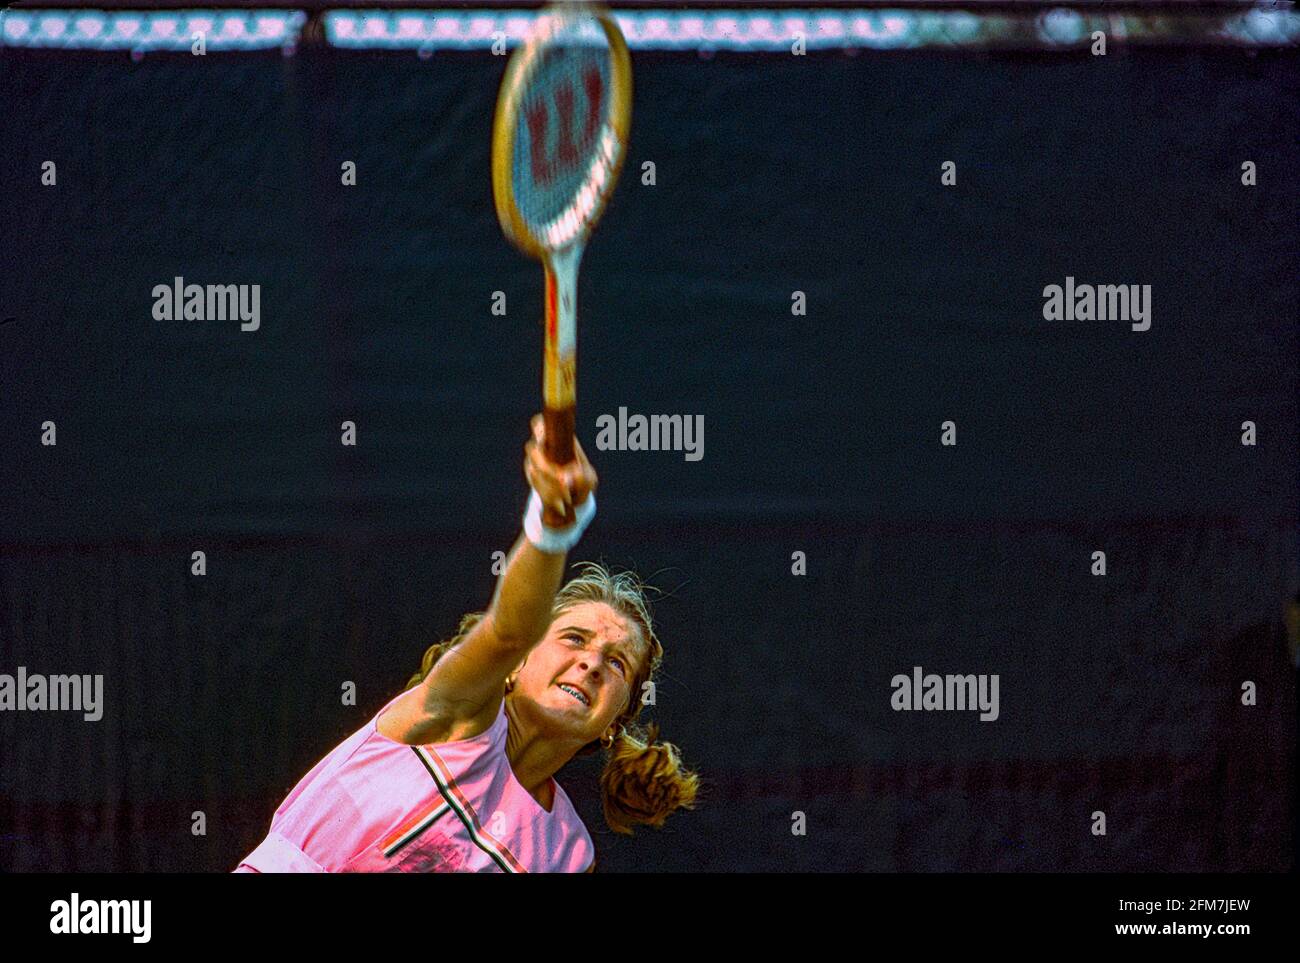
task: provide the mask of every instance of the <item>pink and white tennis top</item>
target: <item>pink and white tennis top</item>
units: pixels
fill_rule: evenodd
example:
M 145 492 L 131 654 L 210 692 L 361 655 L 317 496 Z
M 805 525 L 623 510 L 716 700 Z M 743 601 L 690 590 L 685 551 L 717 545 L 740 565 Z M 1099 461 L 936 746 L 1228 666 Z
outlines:
M 549 813 L 517 782 L 506 754 L 508 724 L 504 701 L 492 726 L 471 739 L 417 746 L 395 742 L 377 731 L 378 718 L 400 695 L 383 707 L 368 723 L 329 753 L 299 782 L 276 811 L 267 838 L 242 861 L 236 872 L 580 872 L 594 865 L 594 844 L 567 795 L 554 779 L 554 806 Z

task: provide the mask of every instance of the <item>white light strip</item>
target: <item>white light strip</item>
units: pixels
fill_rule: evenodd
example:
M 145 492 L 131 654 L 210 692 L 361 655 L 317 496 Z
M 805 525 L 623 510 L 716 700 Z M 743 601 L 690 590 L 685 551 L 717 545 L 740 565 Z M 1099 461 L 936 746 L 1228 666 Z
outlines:
M 307 15 L 301 11 L 281 10 L 187 10 L 144 12 L 108 12 L 93 10 L 7 10 L 0 13 L 0 47 L 20 47 L 88 50 L 191 51 L 200 33 L 207 51 L 251 50 L 290 47 L 296 44 Z
M 1239 46 L 1272 47 L 1300 45 L 1300 14 L 1293 10 L 1252 9 L 1238 12 L 1145 15 L 1139 12 L 1112 14 L 1059 8 L 1035 14 L 938 10 L 793 10 L 622 11 L 615 14 L 631 49 L 693 51 L 789 52 L 798 41 L 808 50 L 865 49 L 1000 48 L 1072 49 L 1089 43 L 1095 29 L 1125 43 L 1213 42 Z M 93 10 L 23 10 L 0 10 L 0 46 L 73 49 L 190 50 L 200 32 L 209 51 L 293 48 L 307 16 L 295 10 L 108 12 Z M 509 49 L 522 42 L 537 14 L 529 11 L 411 10 L 330 11 L 324 15 L 326 40 L 335 47 L 361 49 L 416 49 L 423 55 L 436 50 L 487 50 L 500 41 Z
M 761 13 L 725 11 L 699 12 L 624 11 L 615 15 L 631 49 L 692 51 L 701 50 L 786 51 L 801 36 L 807 49 L 855 47 L 916 47 L 919 26 L 946 26 L 957 36 L 968 36 L 980 17 L 955 11 L 918 14 L 910 11 L 801 11 Z M 488 49 L 498 40 L 513 48 L 524 39 L 536 13 L 501 15 L 455 11 L 398 12 L 380 11 L 334 11 L 325 16 L 327 38 L 334 46 L 359 48 Z
M 1178 42 L 1169 29 L 1184 24 L 1185 40 L 1206 39 L 1247 46 L 1288 46 L 1300 43 L 1300 14 L 1293 11 L 1251 10 L 1240 13 L 1202 13 L 1186 17 L 1111 14 L 1056 9 L 1033 15 L 936 10 L 777 10 L 759 12 L 732 10 L 686 11 L 622 11 L 614 14 L 631 49 L 679 51 L 789 51 L 798 40 L 809 50 L 857 48 L 894 49 L 1013 46 L 1042 48 L 1075 47 L 1090 43 L 1093 30 L 1102 30 L 1128 41 Z M 331 11 L 325 19 L 328 42 L 343 48 L 485 49 L 500 41 L 510 48 L 522 41 L 537 14 L 455 11 Z

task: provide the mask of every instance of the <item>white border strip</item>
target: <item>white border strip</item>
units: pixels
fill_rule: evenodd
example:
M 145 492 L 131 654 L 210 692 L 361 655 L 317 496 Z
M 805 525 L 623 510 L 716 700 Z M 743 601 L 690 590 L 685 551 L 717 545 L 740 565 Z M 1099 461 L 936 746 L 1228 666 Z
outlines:
M 986 13 L 946 10 L 801 10 L 620 11 L 614 14 L 632 50 L 790 52 L 798 41 L 806 50 L 1022 47 L 1040 49 L 1075 48 L 1091 44 L 1093 31 L 1103 30 L 1111 41 L 1164 43 L 1211 42 L 1230 45 L 1267 47 L 1300 45 L 1300 14 L 1292 10 L 1251 9 L 1241 12 L 1200 13 L 1174 17 L 1166 12 L 1151 15 L 1053 9 L 1032 15 L 992 11 Z M 423 55 L 436 50 L 490 49 L 495 43 L 510 48 L 521 42 L 536 14 L 528 12 L 499 12 L 350 10 L 329 12 L 324 16 L 328 43 L 339 48 L 417 49 Z
M 192 51 L 200 34 L 206 51 L 225 51 L 290 48 L 296 45 L 307 14 L 298 10 L 183 10 L 144 12 L 109 12 L 94 10 L 23 10 L 0 11 L 0 47 L 18 47 L 83 50 Z
M 1111 40 L 1127 43 L 1211 43 L 1252 47 L 1282 47 L 1300 44 L 1300 14 L 1291 9 L 1173 15 L 1110 14 L 1059 8 L 1032 14 L 935 10 L 621 11 L 615 14 L 631 49 L 689 51 L 791 52 L 799 42 L 805 50 L 976 48 L 1072 49 L 1090 44 L 1093 31 L 1103 29 Z M 298 42 L 307 14 L 293 10 L 186 10 L 149 12 L 27 9 L 0 11 L 0 46 L 84 50 L 189 51 L 202 33 L 207 51 L 232 51 L 282 48 L 290 53 Z M 414 49 L 424 57 L 437 50 L 482 50 L 512 48 L 523 40 L 537 14 L 529 11 L 403 10 L 339 10 L 322 15 L 328 44 L 342 49 Z

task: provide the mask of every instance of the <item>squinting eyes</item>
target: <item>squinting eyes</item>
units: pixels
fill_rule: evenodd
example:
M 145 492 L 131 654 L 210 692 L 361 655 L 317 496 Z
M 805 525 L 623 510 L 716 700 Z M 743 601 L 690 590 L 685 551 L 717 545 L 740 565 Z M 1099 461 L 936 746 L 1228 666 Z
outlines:
M 609 661 L 617 665 L 621 674 L 626 675 L 627 666 L 623 659 L 618 656 L 614 656 Z M 585 645 L 585 640 L 580 636 L 574 633 L 570 633 L 564 636 L 565 639 L 572 640 L 579 646 Z

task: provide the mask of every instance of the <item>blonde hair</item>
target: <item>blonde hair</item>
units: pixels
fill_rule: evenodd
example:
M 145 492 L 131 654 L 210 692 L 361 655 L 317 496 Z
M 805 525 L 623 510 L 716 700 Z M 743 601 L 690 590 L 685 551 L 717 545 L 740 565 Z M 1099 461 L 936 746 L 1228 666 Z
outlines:
M 642 581 L 631 571 L 613 573 L 597 562 L 579 563 L 583 571 L 560 589 L 553 604 L 552 621 L 570 608 L 586 602 L 604 602 L 636 625 L 647 644 L 646 657 L 629 684 L 629 704 L 615 720 L 616 735 L 607 753 L 600 780 L 604 819 L 614 832 L 630 835 L 637 824 L 661 827 L 671 813 L 682 808 L 694 808 L 700 775 L 686 768 L 675 744 L 658 741 L 659 725 L 642 726 L 637 720 L 643 704 L 639 695 L 661 665 L 664 649 L 655 635 Z M 463 640 L 487 613 L 475 612 L 464 615 L 453 638 L 431 646 L 424 654 L 419 671 L 410 677 L 406 689 L 419 685 L 445 653 Z M 585 757 L 603 747 L 597 740 L 581 748 L 576 755 Z

